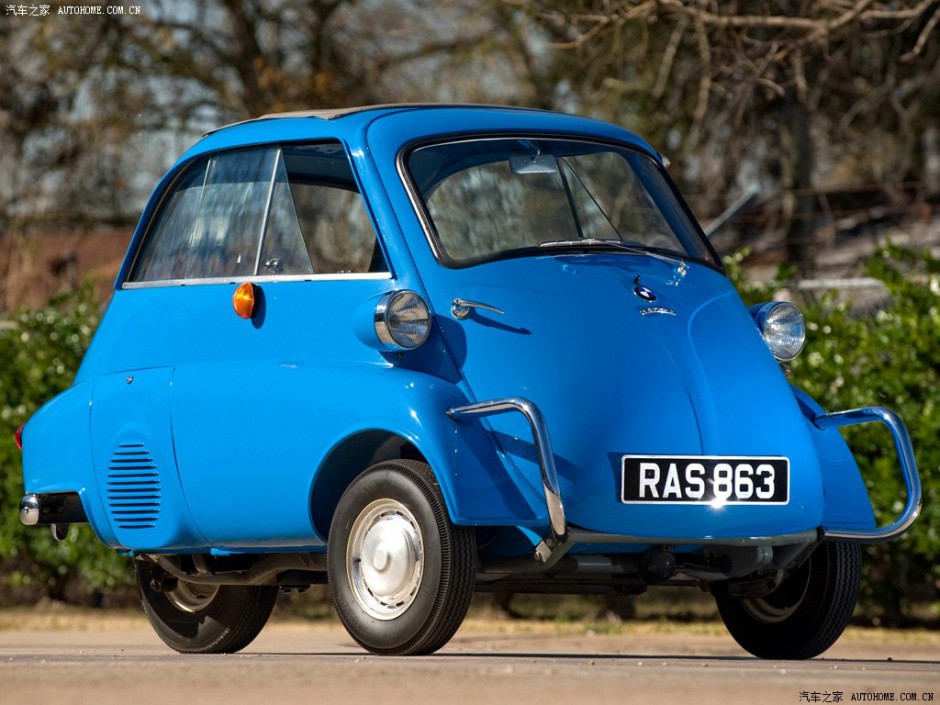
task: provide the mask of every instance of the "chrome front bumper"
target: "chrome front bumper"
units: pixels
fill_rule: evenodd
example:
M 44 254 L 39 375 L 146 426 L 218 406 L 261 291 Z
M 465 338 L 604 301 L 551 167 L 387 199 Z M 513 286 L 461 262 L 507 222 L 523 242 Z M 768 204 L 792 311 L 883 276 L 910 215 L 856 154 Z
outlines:
M 453 418 L 460 416 L 485 416 L 511 412 L 521 413 L 529 423 L 537 453 L 545 498 L 551 527 L 552 535 L 543 539 L 536 548 L 535 555 L 540 562 L 546 563 L 555 549 L 568 539 L 568 529 L 557 476 L 557 472 L 547 426 L 540 409 L 531 401 L 520 397 L 503 399 L 487 401 L 449 408 L 446 413 Z
M 574 543 L 592 542 L 584 531 L 569 531 L 565 515 L 547 424 L 538 406 L 527 398 L 511 397 L 447 408 L 447 414 L 455 419 L 465 416 L 486 416 L 511 412 L 521 413 L 527 420 L 531 430 L 538 460 L 551 529 L 551 536 L 545 537 L 535 549 L 535 559 L 544 564 L 552 563 Z M 866 407 L 858 409 L 817 415 L 811 420 L 820 429 L 837 428 L 877 421 L 887 426 L 893 437 L 907 491 L 905 507 L 898 518 L 885 526 L 867 530 L 834 526 L 822 526 L 818 533 L 824 539 L 866 543 L 876 543 L 889 541 L 903 534 L 915 521 L 920 511 L 922 494 L 920 481 L 909 435 L 901 419 L 893 412 L 882 407 Z M 602 543 L 651 543 L 651 537 L 619 535 L 604 535 Z M 656 537 L 656 543 L 683 544 L 702 544 L 711 542 L 702 538 L 679 537 Z M 792 541 L 797 537 L 751 537 L 740 540 L 745 543 L 772 545 L 782 538 Z M 734 544 L 735 540 L 722 540 L 721 543 Z M 801 534 L 799 539 L 806 540 L 805 534 Z
M 890 541 L 900 536 L 913 524 L 920 512 L 922 499 L 922 489 L 911 442 L 907 429 L 897 414 L 883 407 L 866 407 L 857 409 L 818 415 L 813 418 L 813 422 L 819 429 L 838 428 L 872 422 L 880 422 L 888 428 L 892 435 L 906 488 L 907 497 L 904 508 L 896 520 L 884 526 L 868 530 L 833 527 L 822 527 L 822 535 L 827 539 L 866 543 L 878 543 Z

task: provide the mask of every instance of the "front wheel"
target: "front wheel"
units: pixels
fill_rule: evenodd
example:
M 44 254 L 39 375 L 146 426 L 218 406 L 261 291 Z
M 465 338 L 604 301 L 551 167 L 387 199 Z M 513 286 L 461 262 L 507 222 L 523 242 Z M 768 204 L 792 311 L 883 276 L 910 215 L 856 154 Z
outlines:
M 460 625 L 469 607 L 475 581 L 476 565 L 475 538 L 472 529 L 451 524 L 436 480 L 426 464 L 405 459 L 378 463 L 356 478 L 343 494 L 332 521 L 328 541 L 328 566 L 329 582 L 337 613 L 350 635 L 364 648 L 376 654 L 403 655 L 432 653 L 446 644 Z
M 732 637 L 745 649 L 760 658 L 775 659 L 807 659 L 821 654 L 834 644 L 850 621 L 858 597 L 861 574 L 861 551 L 857 544 L 838 542 L 825 542 L 818 546 L 807 560 L 789 574 L 773 592 L 761 597 L 715 596 L 719 612 Z
M 272 613 L 277 595 L 277 587 L 270 586 L 199 585 L 171 577 L 155 564 L 139 559 L 136 563 L 137 581 L 145 613 L 158 636 L 169 646 L 178 652 L 207 654 L 236 652 L 244 648 L 258 635 Z

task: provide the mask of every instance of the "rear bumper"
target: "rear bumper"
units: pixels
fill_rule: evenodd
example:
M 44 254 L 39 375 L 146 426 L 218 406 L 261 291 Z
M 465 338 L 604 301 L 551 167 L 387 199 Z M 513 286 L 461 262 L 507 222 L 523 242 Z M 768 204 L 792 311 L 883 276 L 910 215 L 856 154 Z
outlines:
M 817 538 L 864 543 L 886 542 L 898 537 L 911 526 L 919 514 L 922 494 L 919 476 L 909 435 L 902 421 L 893 411 L 880 407 L 867 407 L 853 410 L 815 415 L 811 420 L 818 429 L 838 428 L 877 421 L 888 427 L 893 438 L 907 492 L 905 506 L 898 518 L 885 526 L 868 529 L 850 528 L 838 526 L 823 526 L 816 532 L 803 533 L 798 536 L 759 536 L 720 540 L 721 544 L 776 545 L 811 540 L 814 533 Z M 575 543 L 652 543 L 651 538 L 616 534 L 592 535 L 581 530 L 570 531 L 564 508 L 547 424 L 538 406 L 526 398 L 513 397 L 485 401 L 449 408 L 446 413 L 456 420 L 466 416 L 485 416 L 513 412 L 521 413 L 528 422 L 534 441 L 551 529 L 551 533 L 536 546 L 535 557 L 542 564 L 551 565 Z M 711 541 L 700 537 L 662 536 L 653 540 L 659 544 L 703 544 Z
M 84 522 L 88 521 L 85 511 L 78 494 L 74 492 L 64 493 L 35 493 L 25 495 L 20 502 L 20 520 L 25 525 L 31 526 L 41 524 L 66 524 Z

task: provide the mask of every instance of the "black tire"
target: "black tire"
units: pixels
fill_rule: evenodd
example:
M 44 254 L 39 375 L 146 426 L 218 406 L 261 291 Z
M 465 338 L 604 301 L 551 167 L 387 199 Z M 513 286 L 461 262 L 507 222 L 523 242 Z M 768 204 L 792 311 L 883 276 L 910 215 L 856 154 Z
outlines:
M 331 524 L 328 540 L 328 577 L 335 608 L 348 633 L 366 650 L 381 655 L 412 655 L 432 653 L 445 645 L 463 622 L 473 593 L 476 570 L 475 536 L 471 528 L 451 524 L 437 482 L 427 464 L 409 460 L 396 460 L 376 464 L 354 479 L 341 498 Z
M 716 601 L 721 617 L 732 636 L 743 648 L 756 656 L 767 659 L 807 659 L 821 654 L 834 644 L 849 623 L 857 601 L 861 576 L 861 553 L 859 545 L 841 542 L 822 542 L 802 565 L 797 568 L 769 595 L 758 598 L 743 598 L 718 595 Z
M 173 580 L 155 564 L 139 559 L 136 563 L 137 582 L 144 610 L 157 635 L 170 647 L 178 652 L 208 654 L 237 652 L 251 643 L 265 625 L 273 610 L 277 595 L 277 588 L 273 586 L 199 586 L 180 580 Z M 156 585 L 161 583 L 164 589 L 156 589 Z

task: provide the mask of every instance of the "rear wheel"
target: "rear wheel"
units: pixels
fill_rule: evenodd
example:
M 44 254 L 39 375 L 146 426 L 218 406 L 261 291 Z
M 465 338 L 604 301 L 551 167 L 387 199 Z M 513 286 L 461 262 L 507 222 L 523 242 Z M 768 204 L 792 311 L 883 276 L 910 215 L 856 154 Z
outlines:
M 199 585 L 170 577 L 158 565 L 140 560 L 136 562 L 137 581 L 145 613 L 158 636 L 170 647 L 182 653 L 234 653 L 246 647 L 258 635 L 272 613 L 277 595 L 277 587 L 270 586 Z
M 857 544 L 824 541 L 803 564 L 789 574 L 772 593 L 759 597 L 715 596 L 719 612 L 730 633 L 743 648 L 759 657 L 771 659 L 806 659 L 819 655 L 835 643 L 850 621 L 858 596 L 860 581 L 861 552 Z
M 450 521 L 435 478 L 426 464 L 408 460 L 396 460 L 377 464 L 355 479 L 341 498 L 330 528 L 328 547 L 329 582 L 336 610 L 347 631 L 362 646 L 373 653 L 403 655 L 432 653 L 446 644 L 461 624 L 472 598 L 476 569 L 475 536 L 470 528 L 454 526 Z

